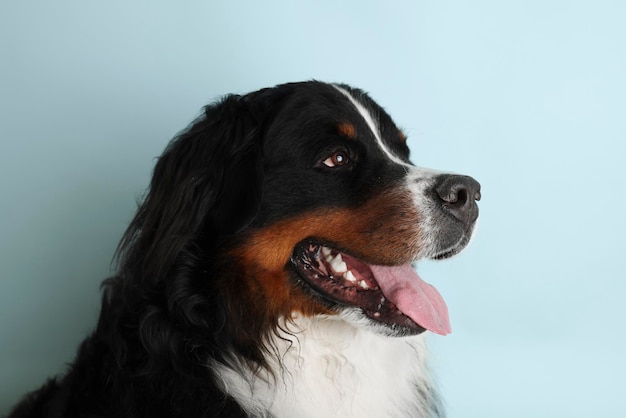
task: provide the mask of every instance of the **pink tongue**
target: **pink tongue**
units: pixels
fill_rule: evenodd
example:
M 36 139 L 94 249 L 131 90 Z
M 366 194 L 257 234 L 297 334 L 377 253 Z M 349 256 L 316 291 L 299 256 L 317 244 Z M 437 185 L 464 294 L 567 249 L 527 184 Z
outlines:
M 370 267 L 380 288 L 387 299 L 391 301 L 400 311 L 410 318 L 420 326 L 440 335 L 445 335 L 451 333 L 447 306 L 438 291 L 432 286 L 421 279 L 410 264 L 398 267 L 380 266 L 371 265 Z

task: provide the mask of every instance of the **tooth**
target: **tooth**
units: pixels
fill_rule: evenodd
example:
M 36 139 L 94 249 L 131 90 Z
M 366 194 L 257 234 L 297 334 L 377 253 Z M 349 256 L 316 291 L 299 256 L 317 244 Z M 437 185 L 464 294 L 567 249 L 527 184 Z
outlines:
M 326 257 L 326 261 L 331 264 L 331 266 L 336 272 L 343 272 L 347 270 L 342 270 L 340 271 L 342 262 L 345 266 L 345 263 L 343 262 L 341 254 L 337 254 L 334 258 L 330 255 Z
M 334 271 L 338 273 L 343 273 L 347 271 L 347 266 L 345 262 L 342 261 L 338 263 L 332 263 L 331 265 Z
M 365 281 L 363 280 L 361 280 L 358 284 L 361 288 L 365 289 L 369 289 L 369 287 Z
M 356 282 L 356 279 L 352 272 L 349 270 L 345 273 L 344 278 L 346 280 L 353 283 Z
M 324 257 L 326 257 L 330 255 L 331 253 L 331 249 L 327 247 L 323 246 L 322 248 L 321 246 L 321 251 Z
M 341 254 L 337 254 L 337 256 L 329 262 L 334 270 L 339 273 L 342 273 L 348 270 L 345 262 L 342 259 L 342 258 Z

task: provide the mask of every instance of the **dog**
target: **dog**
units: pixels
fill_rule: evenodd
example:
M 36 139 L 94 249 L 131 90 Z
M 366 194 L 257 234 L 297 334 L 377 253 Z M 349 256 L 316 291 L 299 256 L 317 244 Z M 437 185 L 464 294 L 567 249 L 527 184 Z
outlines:
M 172 140 L 155 165 L 151 183 L 116 252 L 117 274 L 104 281 L 102 306 L 96 329 L 81 345 L 66 373 L 26 396 L 13 410 L 11 417 L 440 417 L 445 414 L 427 368 L 424 330 L 444 335 L 450 332 L 447 308 L 439 293 L 417 275 L 412 264 L 422 259 L 445 259 L 458 253 L 471 241 L 478 215 L 479 183 L 471 177 L 421 168 L 411 163 L 405 134 L 394 123 L 389 115 L 363 91 L 343 84 L 310 81 L 284 84 L 243 95 L 229 95 L 206 107 L 200 116 Z

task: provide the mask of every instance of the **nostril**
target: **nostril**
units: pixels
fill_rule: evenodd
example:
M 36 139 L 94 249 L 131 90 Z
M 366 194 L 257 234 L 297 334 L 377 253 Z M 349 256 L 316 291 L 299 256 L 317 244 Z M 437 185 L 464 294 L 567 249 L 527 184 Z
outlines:
M 477 181 L 468 176 L 452 175 L 444 175 L 440 177 L 435 185 L 434 189 L 443 206 L 454 216 L 459 219 L 470 222 L 476 218 L 478 211 L 476 203 L 481 198 L 480 185 Z
M 478 189 L 470 191 L 468 190 L 471 186 L 471 185 L 466 176 L 445 176 L 441 182 L 436 185 L 435 189 L 440 199 L 447 203 L 461 205 L 467 203 L 471 192 L 476 200 L 476 193 L 480 194 Z
M 440 196 L 444 202 L 455 205 L 462 206 L 467 202 L 468 196 L 468 191 L 462 186 L 458 186 L 460 187 L 450 190 L 448 194 L 444 196 Z
M 457 195 L 457 199 L 456 204 L 461 205 L 465 205 L 468 199 L 468 194 L 466 189 L 462 188 L 458 190 L 456 194 Z

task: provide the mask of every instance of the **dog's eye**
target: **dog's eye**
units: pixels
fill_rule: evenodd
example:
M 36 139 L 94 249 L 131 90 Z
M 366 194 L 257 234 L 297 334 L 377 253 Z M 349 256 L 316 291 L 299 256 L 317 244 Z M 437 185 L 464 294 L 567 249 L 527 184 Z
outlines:
M 349 162 L 349 157 L 347 152 L 343 151 L 337 151 L 331 156 L 324 160 L 323 163 L 326 167 L 332 168 L 344 165 Z

